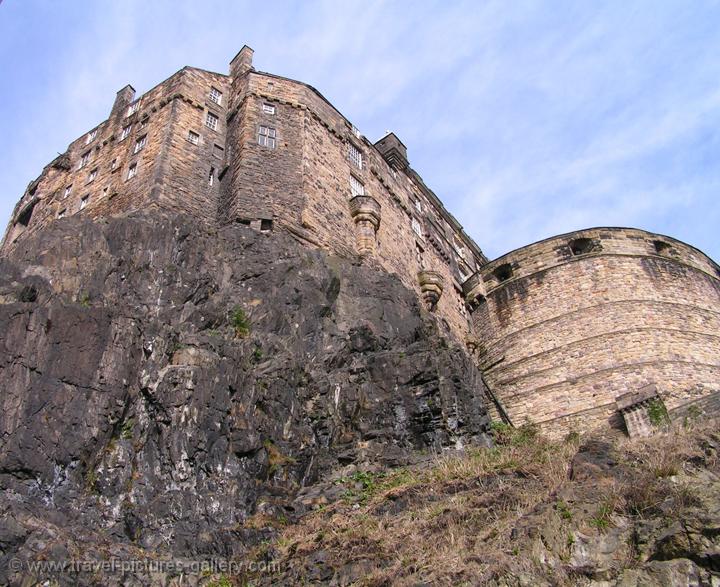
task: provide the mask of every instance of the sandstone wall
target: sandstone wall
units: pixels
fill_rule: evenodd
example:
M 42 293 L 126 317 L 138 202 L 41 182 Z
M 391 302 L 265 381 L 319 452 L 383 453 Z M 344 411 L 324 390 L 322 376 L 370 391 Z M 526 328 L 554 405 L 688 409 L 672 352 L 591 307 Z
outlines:
M 526 420 L 557 423 L 552 429 L 589 428 L 609 421 L 617 423 L 614 398 L 653 381 L 670 410 L 720 389 L 720 283 L 717 265 L 698 250 L 673 239 L 632 229 L 592 229 L 552 238 L 512 252 L 484 266 L 479 274 L 481 282 L 477 289 L 487 293 L 476 300 L 472 319 L 481 344 L 480 359 L 488 384 L 498 397 L 516 425 Z

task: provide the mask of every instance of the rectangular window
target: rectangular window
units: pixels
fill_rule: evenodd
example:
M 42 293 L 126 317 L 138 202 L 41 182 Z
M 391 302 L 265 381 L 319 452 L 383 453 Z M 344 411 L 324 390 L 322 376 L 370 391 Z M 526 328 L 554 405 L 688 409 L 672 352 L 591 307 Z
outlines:
M 274 105 L 266 103 L 265 102 L 262 106 L 262 108 L 263 112 L 267 114 L 274 115 L 276 110 Z
M 138 112 L 137 111 L 139 107 L 139 102 L 135 102 L 128 107 L 127 115 L 125 116 L 130 116 L 136 112 Z
M 84 209 L 87 205 L 89 201 L 89 195 L 85 195 L 87 196 L 82 197 L 80 203 L 80 210 Z
M 193 144 L 196 145 L 200 144 L 199 143 L 200 136 L 199 134 L 192 131 L 188 131 L 187 140 Z
M 69 185 L 65 188 L 63 198 L 67 198 L 71 193 L 72 189 L 72 185 L 73 184 Z
M 132 125 L 128 125 L 122 128 L 120 139 L 118 140 L 122 141 L 128 137 L 131 131 Z
M 260 125 L 258 132 L 258 144 L 262 146 L 274 149 L 276 145 L 276 129 Z
M 111 163 L 110 169 L 112 170 L 116 169 L 117 165 L 117 160 L 116 158 L 112 160 Z
M 359 130 L 353 124 L 351 127 L 351 130 L 354 136 L 359 139 L 360 137 L 361 139 L 361 134 Z
M 94 140 L 96 138 L 97 134 L 97 128 L 89 133 L 88 134 L 86 138 L 86 144 L 88 144 Z
M 221 104 L 222 98 L 222 93 L 215 88 L 211 87 L 209 95 L 209 99 L 213 102 L 219 105 Z
M 131 164 L 128 170 L 128 174 L 127 179 L 131 179 L 135 177 L 137 173 L 137 163 Z
M 214 157 L 221 159 L 223 158 L 224 154 L 224 149 L 220 145 L 214 144 L 213 153 Z
M 355 176 L 351 175 L 350 180 L 351 193 L 352 197 L 364 195 L 364 186 Z
M 218 117 L 212 113 L 208 111 L 206 118 L 205 125 L 209 128 L 213 130 L 217 130 L 218 121 Z
M 147 139 L 147 135 L 145 135 L 136 140 L 136 142 L 134 146 L 134 154 L 135 154 L 139 152 L 143 149 L 146 144 Z
M 348 156 L 352 164 L 358 169 L 362 169 L 363 165 L 363 161 L 362 154 L 356 146 L 349 142 L 348 147 Z
M 423 208 L 422 203 L 420 200 L 415 198 L 413 201 L 414 203 L 414 205 L 417 211 L 421 213 L 423 212 Z
M 211 186 L 214 184 L 215 172 L 215 168 L 211 167 L 209 172 L 208 179 L 208 185 Z
M 88 151 L 82 155 L 81 158 L 78 169 L 82 169 L 83 168 L 89 163 L 90 159 L 90 151 Z
M 66 213 L 66 209 L 62 209 L 58 214 L 57 218 L 61 218 L 65 217 Z
M 99 169 L 95 168 L 89 173 L 87 183 L 94 181 L 97 176 L 98 170 Z
M 413 218 L 412 221 L 412 228 L 415 233 L 421 238 L 423 237 L 423 232 L 422 227 L 419 221 L 415 218 Z
M 103 197 L 107 196 L 109 190 L 109 186 L 105 186 L 102 191 L 102 195 Z

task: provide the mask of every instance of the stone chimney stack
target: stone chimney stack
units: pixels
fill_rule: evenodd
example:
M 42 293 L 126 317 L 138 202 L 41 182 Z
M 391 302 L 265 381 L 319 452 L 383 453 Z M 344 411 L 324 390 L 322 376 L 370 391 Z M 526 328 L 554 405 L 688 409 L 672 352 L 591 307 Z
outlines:
M 390 132 L 387 135 L 375 143 L 375 146 L 387 162 L 396 169 L 403 170 L 407 168 L 409 164 L 407 157 L 407 148 L 394 133 Z
M 130 103 L 132 103 L 135 97 L 135 90 L 131 85 L 127 85 L 117 92 L 116 98 L 109 117 L 112 118 L 125 111 Z
M 245 45 L 242 48 L 230 63 L 230 76 L 233 78 L 239 78 L 249 71 L 253 69 L 252 60 L 254 52 L 251 48 Z

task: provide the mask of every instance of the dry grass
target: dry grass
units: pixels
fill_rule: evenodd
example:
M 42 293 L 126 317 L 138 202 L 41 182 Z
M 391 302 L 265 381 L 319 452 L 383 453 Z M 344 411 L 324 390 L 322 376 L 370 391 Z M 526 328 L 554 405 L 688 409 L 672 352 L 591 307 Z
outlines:
M 379 474 L 361 473 L 342 481 L 349 487 L 345 498 L 305 517 L 300 524 L 286 527 L 272 549 L 281 567 L 295 569 L 287 579 L 302 585 L 316 552 L 322 552 L 327 565 L 336 570 L 353 563 L 368 561 L 371 570 L 357 575 L 354 585 L 476 585 L 523 573 L 538 578 L 538 583 L 578 585 L 580 580 L 566 565 L 558 564 L 551 569 L 536 554 L 526 530 L 548 527 L 559 537 L 555 552 L 563 563 L 570 559 L 577 531 L 602 533 L 611 530 L 617 515 L 636 517 L 653 515 L 665 510 L 678 511 L 695 504 L 691 489 L 681 483 L 671 483 L 669 478 L 688 468 L 697 458 L 716 467 L 716 457 L 702 453 L 702 436 L 714 432 L 714 423 L 689 431 L 676 427 L 647 440 L 613 440 L 622 473 L 576 483 L 568 480 L 570 464 L 583 438 L 573 437 L 564 441 L 548 441 L 531 428 L 496 430 L 497 447 L 469 451 L 462 457 L 440 458 L 429 467 L 391 471 Z M 568 504 L 557 495 L 570 495 Z

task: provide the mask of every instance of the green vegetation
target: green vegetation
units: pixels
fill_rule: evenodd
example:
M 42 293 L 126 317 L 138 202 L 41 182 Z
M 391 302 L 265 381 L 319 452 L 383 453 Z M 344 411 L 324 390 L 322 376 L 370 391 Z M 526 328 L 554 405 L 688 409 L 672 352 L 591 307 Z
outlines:
M 573 517 L 572 512 L 567 504 L 563 500 L 559 500 L 556 505 L 556 509 L 558 513 L 563 520 L 572 520 Z
M 657 399 L 654 399 L 649 402 L 648 409 L 648 416 L 653 426 L 658 427 L 669 423 L 669 416 L 666 408 L 663 402 Z
M 247 337 L 250 333 L 250 323 L 243 308 L 236 305 L 231 314 L 231 323 L 235 331 L 236 337 L 241 338 Z
M 87 308 L 91 306 L 90 301 L 91 299 L 89 293 L 85 292 L 81 292 L 78 297 L 78 302 L 81 306 Z
M 121 438 L 128 440 L 132 439 L 133 435 L 134 423 L 134 418 L 130 418 L 124 422 L 121 428 Z

